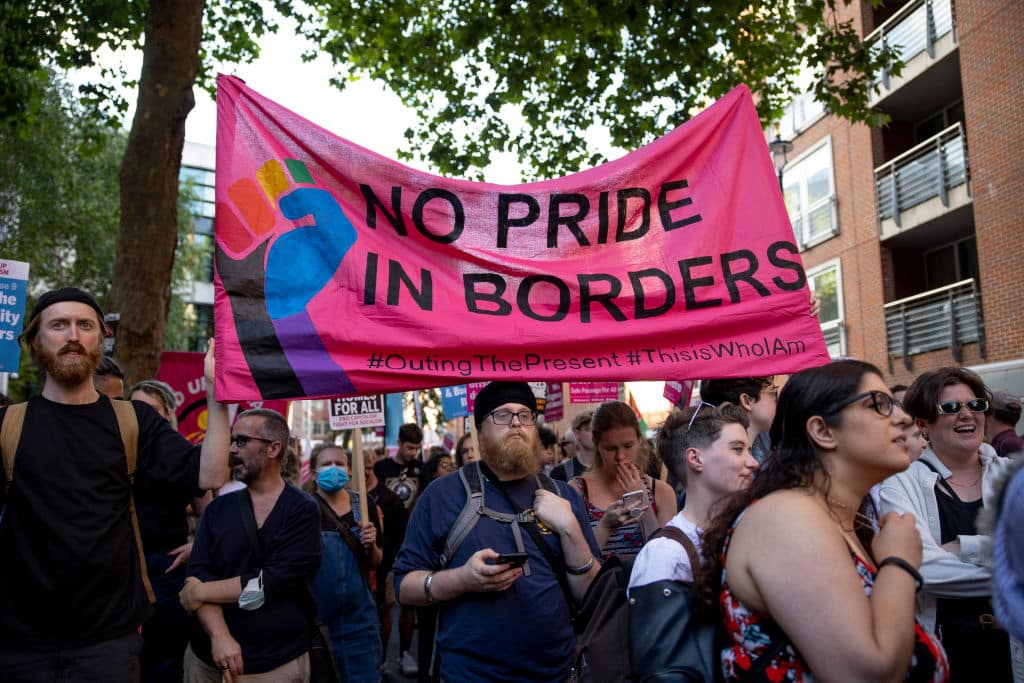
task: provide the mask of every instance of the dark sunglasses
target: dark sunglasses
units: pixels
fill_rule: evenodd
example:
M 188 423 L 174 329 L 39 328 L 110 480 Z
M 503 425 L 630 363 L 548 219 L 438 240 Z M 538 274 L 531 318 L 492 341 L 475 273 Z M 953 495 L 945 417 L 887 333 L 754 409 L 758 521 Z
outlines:
M 239 448 L 244 448 L 249 442 L 254 440 L 269 444 L 274 442 L 274 440 L 267 439 L 259 437 L 244 435 L 238 435 L 236 436 L 232 436 L 230 442 L 232 444 L 237 444 Z
M 884 417 L 890 417 L 896 405 L 902 409 L 902 405 L 894 399 L 890 395 L 878 390 L 873 390 L 858 394 L 838 403 L 834 404 L 822 412 L 825 414 L 830 414 L 835 413 L 850 405 L 866 398 L 871 398 L 871 407 L 880 415 Z
M 982 398 L 976 398 L 965 401 L 946 401 L 936 404 L 937 413 L 941 415 L 956 415 L 960 413 L 965 405 L 970 412 L 979 413 L 983 413 L 988 411 L 989 407 L 989 400 Z

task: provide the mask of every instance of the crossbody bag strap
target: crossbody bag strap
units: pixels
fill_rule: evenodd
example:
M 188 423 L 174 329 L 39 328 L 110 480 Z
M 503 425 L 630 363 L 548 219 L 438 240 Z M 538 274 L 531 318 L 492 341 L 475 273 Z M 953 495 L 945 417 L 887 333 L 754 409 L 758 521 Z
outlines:
M 323 497 L 318 494 L 314 494 L 323 512 L 335 527 L 338 532 L 355 557 L 360 568 L 360 572 L 369 586 L 369 576 L 370 568 L 365 549 L 350 529 L 345 527 L 340 518 L 334 511 Z
M 690 538 L 681 530 L 673 526 L 665 526 L 658 530 L 651 536 L 651 540 L 657 537 L 664 537 L 672 540 L 680 544 L 684 549 L 688 556 L 692 570 L 695 574 L 701 563 L 696 548 Z
M 925 459 L 919 458 L 917 462 L 920 462 L 934 472 L 938 476 L 937 484 L 943 487 L 955 500 L 959 501 L 961 500 L 939 471 L 929 462 Z
M 240 492 L 239 499 L 239 510 L 242 523 L 251 544 L 256 554 L 257 563 L 262 570 L 264 560 L 264 554 L 262 544 L 259 537 L 251 497 L 248 489 L 244 489 Z

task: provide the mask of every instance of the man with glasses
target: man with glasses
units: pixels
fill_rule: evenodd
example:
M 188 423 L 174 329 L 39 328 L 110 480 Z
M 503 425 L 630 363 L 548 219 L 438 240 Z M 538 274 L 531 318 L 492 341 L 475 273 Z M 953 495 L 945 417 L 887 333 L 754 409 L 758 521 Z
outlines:
M 113 401 L 97 391 L 92 377 L 100 363 L 105 332 L 104 313 L 92 294 L 69 286 L 44 293 L 38 300 L 20 339 L 45 375 L 41 395 L 2 411 L 5 473 L 0 492 L 0 681 L 101 680 L 115 682 L 139 681 L 140 624 L 149 616 L 152 597 L 132 505 L 132 476 L 143 477 L 169 492 L 187 495 L 196 490 L 220 487 L 226 477 L 229 427 L 226 407 L 214 400 L 214 360 L 211 346 L 204 367 L 207 390 L 208 428 L 203 446 L 192 446 L 146 403 Z
M 599 550 L 588 523 L 582 497 L 564 483 L 540 478 L 540 449 L 536 425 L 536 399 L 525 382 L 491 382 L 477 395 L 473 416 L 478 430 L 481 459 L 462 468 L 478 467 L 482 506 L 465 536 L 443 562 L 450 540 L 449 531 L 461 521 L 471 485 L 465 472 L 436 480 L 423 494 L 413 512 L 394 570 L 399 601 L 407 605 L 439 605 L 437 645 L 441 681 L 565 681 L 569 676 L 576 642 L 570 619 L 570 601 L 579 602 L 599 569 Z M 499 557 L 521 551 L 526 557 Z
M 179 597 L 184 608 L 195 615 L 189 634 L 190 645 L 185 654 L 185 682 L 190 683 L 230 681 L 244 674 L 247 681 L 308 681 L 311 638 L 315 624 L 315 606 L 311 584 L 319 567 L 322 549 L 320 515 L 317 502 L 281 477 L 281 461 L 289 440 L 289 428 L 283 416 L 272 410 L 256 409 L 242 412 L 232 429 L 229 462 L 233 477 L 247 485 L 244 490 L 217 497 L 205 511 L 196 535 L 188 567 L 189 576 Z
M 700 399 L 717 407 L 727 403 L 738 406 L 748 413 L 749 419 L 748 436 L 751 441 L 751 448 L 754 458 L 762 464 L 770 452 L 771 443 L 768 433 L 775 415 L 779 389 L 774 376 L 727 379 L 705 379 L 700 381 Z
M 551 472 L 552 479 L 568 482 L 575 477 L 584 474 L 593 463 L 594 455 L 594 446 L 591 428 L 591 422 L 593 415 L 593 411 L 584 411 L 574 417 L 571 424 L 571 433 L 574 444 L 574 453 L 570 459 L 554 467 Z

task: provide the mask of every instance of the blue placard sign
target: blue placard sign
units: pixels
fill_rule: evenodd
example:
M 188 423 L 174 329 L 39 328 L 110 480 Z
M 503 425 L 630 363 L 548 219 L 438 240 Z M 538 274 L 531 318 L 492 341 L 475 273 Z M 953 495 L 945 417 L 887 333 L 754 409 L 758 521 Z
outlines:
M 23 328 L 29 266 L 26 262 L 0 259 L 0 372 L 17 372 L 19 368 L 20 352 L 18 337 Z

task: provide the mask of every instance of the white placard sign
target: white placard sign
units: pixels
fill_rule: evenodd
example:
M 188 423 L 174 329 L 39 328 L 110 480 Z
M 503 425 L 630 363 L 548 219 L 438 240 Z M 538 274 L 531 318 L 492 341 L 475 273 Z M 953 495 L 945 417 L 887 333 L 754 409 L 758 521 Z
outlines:
M 332 430 L 338 430 L 381 426 L 385 425 L 384 400 L 383 394 L 366 396 L 346 398 L 336 398 L 328 400 L 329 425 Z

